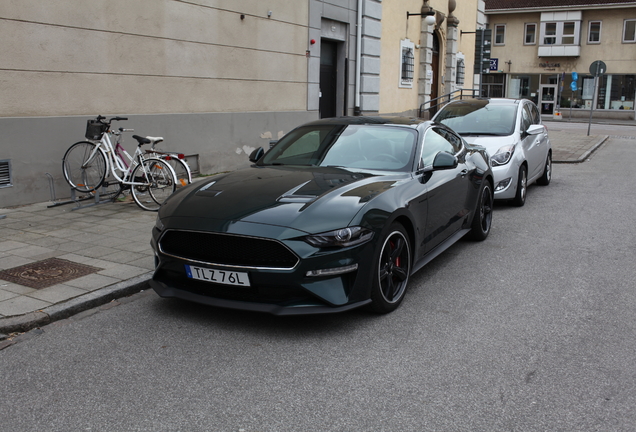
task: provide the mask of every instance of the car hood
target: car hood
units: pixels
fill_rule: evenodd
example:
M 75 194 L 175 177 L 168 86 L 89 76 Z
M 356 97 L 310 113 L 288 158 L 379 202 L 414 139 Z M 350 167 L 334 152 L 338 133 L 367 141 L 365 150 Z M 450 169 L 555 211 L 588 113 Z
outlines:
M 167 222 L 171 220 L 181 227 L 185 221 L 192 221 L 194 225 L 201 226 L 201 221 L 195 222 L 193 218 L 206 220 L 205 224 L 210 230 L 225 231 L 229 222 L 243 222 L 272 225 L 291 228 L 309 233 L 318 233 L 347 226 L 358 212 L 371 200 L 391 189 L 395 183 L 409 176 L 406 172 L 389 175 L 366 172 L 352 172 L 344 169 L 323 167 L 310 168 L 276 167 L 254 167 L 211 178 L 182 189 L 169 198 L 160 210 L 159 217 Z
M 472 145 L 476 145 L 484 147 L 487 151 L 489 155 L 494 155 L 498 149 L 504 146 L 514 144 L 518 141 L 518 137 L 514 133 L 513 135 L 503 136 L 499 136 L 485 135 L 481 136 L 477 135 L 462 135 L 465 141 Z

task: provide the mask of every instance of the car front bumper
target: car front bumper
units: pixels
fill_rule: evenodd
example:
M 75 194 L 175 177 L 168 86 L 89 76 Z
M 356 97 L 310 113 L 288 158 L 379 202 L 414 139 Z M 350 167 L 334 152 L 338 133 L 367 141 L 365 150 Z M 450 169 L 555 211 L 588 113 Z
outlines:
M 283 242 L 301 258 L 293 269 L 245 268 L 195 262 L 163 253 L 157 245 L 161 234 L 154 230 L 151 244 L 155 252 L 155 272 L 149 285 L 162 297 L 178 298 L 214 306 L 237 309 L 265 312 L 277 315 L 319 314 L 341 312 L 362 306 L 370 303 L 371 271 L 374 252 L 373 240 L 351 248 L 324 250 L 311 247 L 305 242 L 287 240 Z M 198 280 L 188 277 L 185 265 L 191 265 L 223 271 L 247 272 L 250 282 L 249 286 L 224 285 L 207 281 Z M 319 276 L 309 276 L 311 272 L 317 270 L 336 270 L 343 269 L 342 274 L 327 274 Z

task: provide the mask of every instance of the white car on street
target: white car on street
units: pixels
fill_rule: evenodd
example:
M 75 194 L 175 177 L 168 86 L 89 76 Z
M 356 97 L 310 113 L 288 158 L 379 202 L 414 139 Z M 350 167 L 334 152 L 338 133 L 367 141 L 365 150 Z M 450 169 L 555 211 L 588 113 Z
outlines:
M 524 206 L 526 199 L 527 187 L 534 182 L 541 185 L 548 185 L 551 179 L 552 169 L 552 151 L 546 127 L 541 122 L 541 117 L 536 105 L 532 101 L 524 99 L 484 98 L 455 100 L 447 104 L 437 112 L 433 120 L 448 126 L 458 133 L 469 143 L 485 147 L 489 153 L 495 184 L 494 199 L 499 200 L 509 200 L 513 205 Z

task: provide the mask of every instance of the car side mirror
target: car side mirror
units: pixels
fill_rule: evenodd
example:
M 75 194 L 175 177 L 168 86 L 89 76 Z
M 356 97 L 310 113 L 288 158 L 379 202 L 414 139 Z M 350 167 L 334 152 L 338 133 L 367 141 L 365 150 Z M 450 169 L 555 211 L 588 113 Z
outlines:
M 418 169 L 417 174 L 421 174 L 430 173 L 434 171 L 452 169 L 456 168 L 458 165 L 458 160 L 455 156 L 443 151 L 439 151 L 435 156 L 432 165 L 429 165 L 420 169 Z
M 432 164 L 433 170 L 440 170 L 453 169 L 458 166 L 458 160 L 455 156 L 443 151 L 441 151 L 436 154 Z
M 255 163 L 264 155 L 264 151 L 262 147 L 260 147 L 256 149 L 250 154 L 249 159 L 251 162 Z
M 530 125 L 526 131 L 527 134 L 532 135 L 538 135 L 544 132 L 546 128 L 542 125 L 536 124 L 532 124 L 534 125 Z

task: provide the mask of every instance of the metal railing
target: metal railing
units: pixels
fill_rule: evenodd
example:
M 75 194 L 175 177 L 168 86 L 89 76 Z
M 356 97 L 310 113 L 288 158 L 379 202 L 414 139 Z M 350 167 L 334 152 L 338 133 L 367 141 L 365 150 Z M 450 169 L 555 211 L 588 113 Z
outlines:
M 460 89 L 455 91 L 430 100 L 420 105 L 418 112 L 418 117 L 423 118 L 425 112 L 430 112 L 430 110 L 440 108 L 446 104 L 454 100 L 461 99 L 467 97 L 474 98 L 479 96 L 479 89 Z M 426 109 L 425 106 L 428 104 L 429 105 Z

